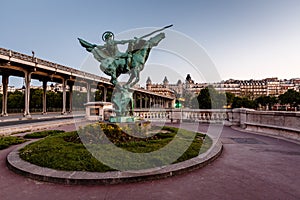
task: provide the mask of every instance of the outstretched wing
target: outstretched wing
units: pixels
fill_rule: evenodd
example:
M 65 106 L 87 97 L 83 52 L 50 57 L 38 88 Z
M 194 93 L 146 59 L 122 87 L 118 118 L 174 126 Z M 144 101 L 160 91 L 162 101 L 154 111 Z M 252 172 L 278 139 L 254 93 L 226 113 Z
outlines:
M 85 49 L 90 52 L 98 45 L 92 44 L 82 39 L 78 38 L 79 41 L 82 47 L 87 48 Z

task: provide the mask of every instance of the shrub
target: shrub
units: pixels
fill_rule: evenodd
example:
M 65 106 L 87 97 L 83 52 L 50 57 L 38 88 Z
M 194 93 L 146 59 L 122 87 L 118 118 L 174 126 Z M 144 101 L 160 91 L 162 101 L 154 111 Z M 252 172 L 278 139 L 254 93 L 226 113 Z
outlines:
M 60 130 L 48 130 L 46 131 L 36 132 L 25 135 L 24 138 L 33 139 L 37 138 L 41 138 L 51 135 L 53 135 L 65 132 L 66 131 Z
M 24 142 L 27 141 L 23 139 L 18 137 L 10 136 L 0 136 L 0 150 L 7 148 L 12 145 L 19 144 Z

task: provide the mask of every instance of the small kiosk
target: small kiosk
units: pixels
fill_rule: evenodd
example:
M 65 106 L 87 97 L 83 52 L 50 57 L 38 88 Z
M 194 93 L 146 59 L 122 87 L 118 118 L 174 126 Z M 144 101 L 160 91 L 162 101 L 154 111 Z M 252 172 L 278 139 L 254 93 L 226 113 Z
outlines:
M 113 108 L 113 104 L 110 102 L 89 102 L 85 104 L 84 105 L 86 109 L 86 114 L 85 116 L 87 120 L 94 121 L 108 121 L 110 117 L 114 115 Z

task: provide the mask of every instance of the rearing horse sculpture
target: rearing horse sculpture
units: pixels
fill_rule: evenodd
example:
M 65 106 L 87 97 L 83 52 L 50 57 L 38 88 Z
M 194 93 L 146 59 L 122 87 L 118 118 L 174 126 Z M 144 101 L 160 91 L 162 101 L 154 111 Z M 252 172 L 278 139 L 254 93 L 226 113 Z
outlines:
M 94 58 L 101 63 L 100 68 L 103 72 L 111 77 L 110 81 L 115 87 L 118 83 L 117 78 L 122 74 L 129 73 L 130 77 L 126 84 L 124 84 L 128 87 L 133 87 L 139 80 L 141 69 L 142 71 L 147 60 L 150 52 L 153 47 L 158 45 L 161 40 L 165 38 L 165 34 L 163 33 L 158 34 L 148 40 L 142 39 L 155 33 L 163 30 L 172 26 L 170 25 L 146 35 L 139 38 L 135 38 L 130 40 L 124 40 L 118 41 L 114 40 L 114 36 L 112 32 L 108 31 L 102 35 L 102 39 L 106 42 L 104 45 L 100 45 L 92 44 L 82 39 L 78 38 L 81 45 L 94 55 Z M 123 53 L 119 51 L 117 45 L 120 44 L 125 44 L 128 43 L 128 47 L 127 51 Z
M 112 100 L 116 107 L 116 112 L 118 116 L 126 115 L 128 103 L 133 101 L 132 96 L 132 91 L 129 91 L 129 88 L 133 87 L 139 80 L 140 76 L 140 72 L 144 69 L 144 66 L 153 47 L 158 45 L 161 40 L 165 38 L 165 33 L 160 33 L 156 35 L 148 40 L 143 39 L 153 34 L 161 31 L 172 26 L 170 25 L 158 30 L 152 32 L 139 38 L 135 38 L 130 40 L 124 40 L 118 41 L 114 40 L 114 35 L 111 31 L 106 31 L 102 36 L 103 41 L 105 41 L 105 45 L 100 45 L 92 44 L 82 39 L 78 38 L 81 45 L 94 55 L 94 58 L 101 63 L 100 68 L 103 72 L 111 77 L 110 82 L 117 88 L 115 95 L 113 95 Z M 126 84 L 122 86 L 118 83 L 117 79 L 121 74 L 125 74 L 127 73 L 131 74 Z M 117 45 L 122 44 L 127 44 L 128 42 L 128 47 L 126 52 L 120 52 Z

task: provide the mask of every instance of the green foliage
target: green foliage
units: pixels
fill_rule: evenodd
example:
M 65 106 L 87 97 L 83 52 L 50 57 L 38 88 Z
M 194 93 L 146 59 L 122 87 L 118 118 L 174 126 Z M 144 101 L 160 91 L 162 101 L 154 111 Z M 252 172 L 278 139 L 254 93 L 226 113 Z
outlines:
M 39 89 L 30 89 L 30 108 L 42 108 L 43 100 L 42 101 L 43 90 Z
M 86 103 L 87 99 L 87 94 L 86 92 L 74 91 L 73 92 L 73 99 L 72 97 L 73 108 L 80 108 L 84 107 L 84 103 Z
M 82 143 L 78 143 L 67 141 L 63 138 L 73 137 L 74 138 L 78 137 L 77 132 L 70 132 L 57 135 L 54 135 L 30 144 L 20 150 L 20 157 L 25 160 L 29 162 L 43 167 L 47 167 L 60 170 L 74 171 L 98 171 L 102 172 L 114 170 L 110 168 L 101 163 L 92 156 L 86 149 Z
M 102 90 L 97 90 L 95 93 L 95 101 L 104 101 L 104 96 Z
M 23 109 L 25 104 L 25 98 L 23 93 L 19 91 L 16 91 L 12 93 L 10 92 L 8 93 L 8 97 L 7 104 L 8 108 L 21 109 Z
M 246 97 L 234 97 L 232 105 L 232 108 L 249 108 L 253 109 L 257 107 L 257 103 L 256 105 L 255 101 L 251 100 Z
M 226 95 L 227 106 L 232 106 L 233 101 L 235 96 L 233 93 L 227 92 L 225 93 Z
M 58 133 L 62 133 L 65 131 L 61 130 L 48 130 L 46 131 L 36 132 L 28 134 L 25 135 L 24 138 L 32 139 L 37 138 L 41 138 L 51 135 L 60 134 Z
M 226 95 L 215 90 L 212 86 L 209 86 L 201 90 L 197 98 L 197 99 L 199 103 L 199 108 L 202 109 L 219 109 L 224 108 L 222 107 L 226 105 Z
M 183 90 L 183 92 L 182 97 L 185 99 L 183 100 L 185 101 L 181 102 L 183 107 L 190 108 L 194 108 L 192 107 L 198 106 L 198 101 L 195 105 L 194 97 L 195 99 L 195 95 L 191 92 L 187 90 Z
M 202 109 L 211 109 L 211 100 L 209 92 L 209 89 L 207 88 L 205 88 L 201 90 L 197 98 L 199 103 L 199 108 Z
M 297 107 L 300 103 L 300 93 L 294 90 L 290 89 L 287 92 L 279 96 L 280 103 L 283 104 L 288 104 L 292 106 L 293 107 Z
M 12 145 L 19 144 L 24 142 L 27 141 L 23 139 L 18 137 L 10 136 L 0 136 L 0 150 L 7 148 Z
M 51 109 L 56 108 L 62 108 L 62 92 L 60 92 L 48 91 L 47 94 L 46 98 L 47 108 Z
M 276 97 L 272 96 L 261 96 L 257 98 L 256 97 L 255 101 L 257 105 L 262 105 L 260 106 L 267 107 L 267 105 L 269 109 L 272 109 L 273 105 L 277 103 L 278 101 L 278 99 Z

